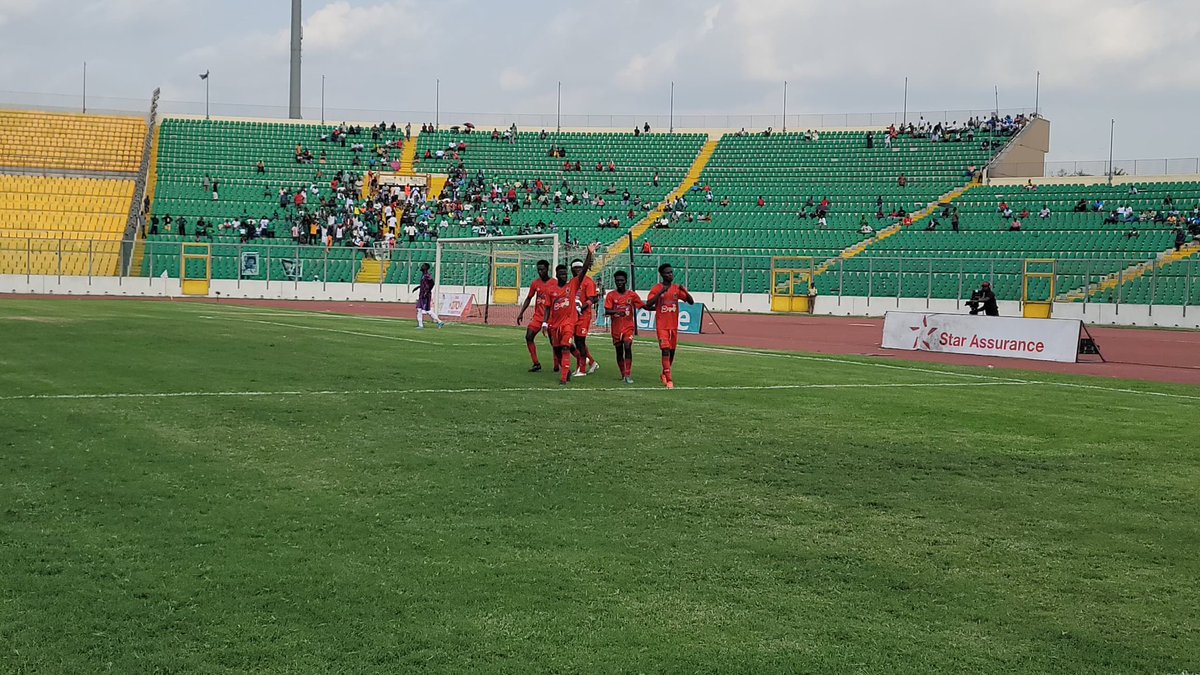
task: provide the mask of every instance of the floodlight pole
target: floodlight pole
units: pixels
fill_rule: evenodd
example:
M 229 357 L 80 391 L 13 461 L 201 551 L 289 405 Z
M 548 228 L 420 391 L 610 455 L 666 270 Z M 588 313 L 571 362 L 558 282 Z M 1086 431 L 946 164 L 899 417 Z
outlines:
M 301 56 L 302 30 L 302 0 L 291 0 L 291 47 L 289 101 L 289 118 L 298 119 L 302 118 L 301 103 Z
M 902 126 L 906 126 L 907 122 L 907 109 L 908 87 L 908 79 L 907 75 L 904 79 L 903 102 Z
M 83 63 L 83 83 L 82 81 L 83 88 L 82 113 L 86 114 L 87 110 L 86 102 L 87 90 L 87 63 L 85 60 Z
M 673 133 L 673 100 L 675 83 L 671 80 L 670 87 L 669 119 L 669 133 Z
M 559 80 L 557 90 L 557 131 L 561 133 L 561 98 L 562 84 Z
M 787 105 L 787 83 L 786 79 L 783 83 L 783 94 L 782 99 L 783 105 L 782 114 L 782 133 L 786 133 L 787 127 L 786 128 Z
M 321 124 L 325 124 L 325 84 L 326 76 L 323 74 L 321 78 Z
M 1035 86 L 1035 116 L 1040 116 L 1040 70 L 1036 71 Z
M 210 119 L 209 108 L 209 97 L 210 73 L 206 71 L 206 77 L 204 78 L 205 86 L 205 118 L 206 120 Z
M 434 124 L 435 132 L 440 126 L 440 78 L 435 79 L 435 126 Z
M 1113 152 L 1115 132 L 1115 117 L 1110 122 L 1110 147 L 1108 167 L 1108 184 L 1110 187 L 1113 183 L 1113 176 L 1114 172 L 1113 163 Z

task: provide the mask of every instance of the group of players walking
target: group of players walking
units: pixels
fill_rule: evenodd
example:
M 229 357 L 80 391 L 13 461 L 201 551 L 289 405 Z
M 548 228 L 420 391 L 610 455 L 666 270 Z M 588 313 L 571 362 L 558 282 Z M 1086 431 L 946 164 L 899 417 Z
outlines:
M 573 260 L 568 275 L 568 266 L 559 264 L 555 269 L 555 278 L 550 277 L 550 263 L 544 259 L 537 262 L 538 278 L 531 283 L 529 292 L 517 316 L 519 326 L 530 304 L 534 304 L 534 315 L 527 325 L 526 341 L 532 362 L 531 372 L 541 371 L 536 342 L 537 335 L 544 330 L 548 333 L 554 356 L 554 370 L 560 373 L 560 384 L 565 386 L 572 376 L 579 377 L 594 373 L 600 368 L 587 343 L 590 327 L 594 323 L 599 294 L 596 284 L 587 274 L 593 263 L 596 246 L 591 245 L 584 260 Z M 611 321 L 611 333 L 621 377 L 625 383 L 632 384 L 633 342 L 636 312 L 644 308 L 656 313 L 656 332 L 662 356 L 661 382 L 669 389 L 674 388 L 671 371 L 677 346 L 680 302 L 692 303 L 693 299 L 685 288 L 673 283 L 673 269 L 668 263 L 658 267 L 661 281 L 651 289 L 645 301 L 633 290 L 628 288 L 628 276 L 623 270 L 612 274 L 615 288 L 604 297 L 603 312 Z M 576 360 L 577 368 L 572 374 L 571 357 Z

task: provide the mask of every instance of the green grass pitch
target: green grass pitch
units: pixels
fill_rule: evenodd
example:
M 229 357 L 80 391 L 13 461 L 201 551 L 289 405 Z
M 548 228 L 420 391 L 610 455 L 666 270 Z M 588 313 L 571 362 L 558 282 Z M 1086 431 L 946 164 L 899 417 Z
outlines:
M 185 303 L 4 300 L 0 313 L 0 673 L 648 672 L 1079 673 L 1175 673 L 1200 671 L 1200 463 L 1195 423 L 1200 392 L 1191 387 L 683 345 L 675 367 L 676 391 L 659 386 L 656 348 L 638 343 L 632 387 L 620 384 L 606 336 L 593 339 L 601 371 L 561 389 L 550 371 L 532 375 L 519 331 L 465 325 L 417 331 L 412 322 Z

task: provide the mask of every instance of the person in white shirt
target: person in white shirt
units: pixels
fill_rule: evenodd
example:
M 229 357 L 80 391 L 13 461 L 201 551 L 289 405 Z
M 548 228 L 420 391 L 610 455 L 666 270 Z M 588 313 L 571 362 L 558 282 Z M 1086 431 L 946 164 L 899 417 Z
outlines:
M 1039 213 L 1039 217 L 1043 219 L 1049 218 L 1051 214 L 1051 211 L 1047 204 L 1043 206 Z
M 397 219 L 394 215 L 387 218 L 387 224 L 390 231 L 396 231 L 397 225 Z
M 405 227 L 405 235 L 407 236 L 410 243 L 414 242 L 417 234 L 417 229 L 414 224 L 410 223 Z

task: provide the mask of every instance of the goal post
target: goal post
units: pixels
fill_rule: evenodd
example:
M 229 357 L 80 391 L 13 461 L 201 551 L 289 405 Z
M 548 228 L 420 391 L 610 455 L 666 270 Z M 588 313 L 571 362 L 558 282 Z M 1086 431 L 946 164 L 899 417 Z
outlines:
M 529 285 L 537 277 L 536 262 L 543 259 L 550 262 L 552 276 L 554 266 L 560 263 L 562 253 L 558 234 L 553 234 L 458 238 L 442 238 L 437 241 L 434 262 L 434 307 L 443 319 L 450 322 L 515 325 L 517 314 Z

